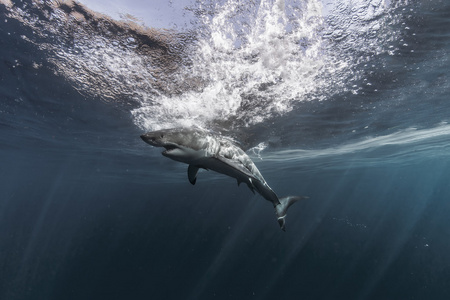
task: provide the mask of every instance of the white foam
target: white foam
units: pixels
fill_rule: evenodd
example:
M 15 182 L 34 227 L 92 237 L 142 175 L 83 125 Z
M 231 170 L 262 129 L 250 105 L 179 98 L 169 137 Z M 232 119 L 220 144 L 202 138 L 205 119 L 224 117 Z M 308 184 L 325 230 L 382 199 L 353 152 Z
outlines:
M 297 102 L 327 100 L 330 96 L 347 91 L 358 93 L 360 87 L 353 83 L 364 75 L 363 70 L 356 67 L 362 62 L 368 62 L 380 53 L 396 53 L 390 44 L 398 35 L 391 25 L 400 20 L 390 11 L 405 1 L 393 3 L 381 0 L 370 0 L 327 2 L 324 6 L 320 0 L 299 1 L 289 0 L 275 0 L 249 1 L 226 0 L 222 1 L 202 0 L 185 9 L 197 17 L 193 22 L 196 31 L 179 34 L 172 31 L 154 31 L 152 38 L 160 40 L 177 61 L 172 64 L 170 55 L 160 59 L 153 48 L 150 55 L 136 51 L 140 41 L 138 36 L 117 35 L 111 32 L 102 32 L 68 17 L 66 13 L 55 6 L 47 22 L 14 7 L 10 8 L 9 17 L 17 19 L 43 37 L 54 36 L 55 40 L 37 45 L 49 53 L 49 60 L 55 64 L 55 71 L 73 82 L 75 87 L 85 94 L 99 97 L 106 101 L 126 103 L 132 101 L 140 105 L 132 112 L 136 125 L 145 130 L 151 130 L 165 127 L 188 126 L 194 125 L 204 127 L 215 122 L 223 124 L 228 121 L 230 128 L 246 126 L 264 122 L 271 118 L 283 115 L 293 110 Z M 46 5 L 39 2 L 33 2 L 38 7 Z M 72 39 L 67 43 L 68 35 Z
M 185 78 L 196 77 L 207 85 L 203 90 L 185 92 L 180 95 L 162 96 L 143 102 L 141 109 L 133 111 L 137 125 L 145 129 L 155 129 L 163 126 L 195 123 L 204 125 L 214 121 L 233 119 L 248 125 L 264 122 L 268 119 L 291 111 L 297 101 L 321 101 L 334 94 L 349 90 L 358 91 L 358 86 L 352 86 L 351 82 L 360 78 L 362 72 L 354 69 L 357 64 L 387 50 L 386 40 L 394 38 L 397 33 L 389 31 L 385 24 L 391 17 L 388 12 L 393 8 L 389 1 L 345 1 L 323 6 L 320 0 L 301 1 L 264 0 L 259 3 L 228 0 L 221 5 L 204 2 L 197 7 L 199 18 L 198 22 L 199 40 L 190 55 L 192 66 L 185 71 Z

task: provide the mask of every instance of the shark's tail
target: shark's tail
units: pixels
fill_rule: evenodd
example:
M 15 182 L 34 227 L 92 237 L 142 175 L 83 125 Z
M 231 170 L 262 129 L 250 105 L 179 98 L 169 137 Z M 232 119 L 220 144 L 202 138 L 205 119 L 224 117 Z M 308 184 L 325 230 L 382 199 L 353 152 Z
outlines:
M 279 200 L 280 203 L 275 206 L 275 209 L 277 217 L 278 222 L 282 230 L 285 231 L 285 219 L 287 211 L 290 206 L 296 202 L 300 200 L 309 198 L 310 197 L 302 196 L 289 196 L 281 198 Z

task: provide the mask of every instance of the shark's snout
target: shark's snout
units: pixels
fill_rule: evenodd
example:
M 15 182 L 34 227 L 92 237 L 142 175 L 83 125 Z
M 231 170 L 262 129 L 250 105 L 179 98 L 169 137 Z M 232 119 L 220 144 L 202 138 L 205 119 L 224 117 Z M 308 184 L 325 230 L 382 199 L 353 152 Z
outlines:
M 145 142 L 151 145 L 155 145 L 156 139 L 154 135 L 153 135 L 144 134 L 140 135 L 141 139 Z

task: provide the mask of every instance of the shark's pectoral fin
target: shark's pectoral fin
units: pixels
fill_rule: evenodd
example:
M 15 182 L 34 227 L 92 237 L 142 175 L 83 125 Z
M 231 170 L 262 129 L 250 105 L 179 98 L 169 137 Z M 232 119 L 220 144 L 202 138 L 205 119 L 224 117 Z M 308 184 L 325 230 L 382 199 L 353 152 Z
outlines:
M 193 165 L 189 165 L 188 170 L 188 176 L 189 182 L 193 185 L 195 185 L 196 181 L 197 175 L 199 168 Z

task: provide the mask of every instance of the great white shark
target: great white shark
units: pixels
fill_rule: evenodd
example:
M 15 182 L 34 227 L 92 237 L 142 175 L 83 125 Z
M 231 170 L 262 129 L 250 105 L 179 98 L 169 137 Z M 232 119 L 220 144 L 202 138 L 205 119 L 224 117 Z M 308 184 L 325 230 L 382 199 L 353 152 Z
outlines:
M 279 198 L 269 186 L 254 163 L 246 153 L 231 140 L 222 136 L 210 133 L 204 130 L 184 128 L 174 128 L 172 129 L 154 131 L 143 134 L 141 137 L 145 142 L 153 146 L 166 148 L 162 155 L 176 161 L 188 164 L 188 178 L 191 184 L 195 185 L 197 178 L 197 173 L 200 168 L 217 172 L 237 179 L 237 184 L 245 183 L 253 193 L 256 191 L 264 198 L 272 203 L 274 207 L 278 222 L 282 230 L 285 231 L 285 219 L 288 208 L 297 201 L 309 197 L 301 196 L 290 196 Z

